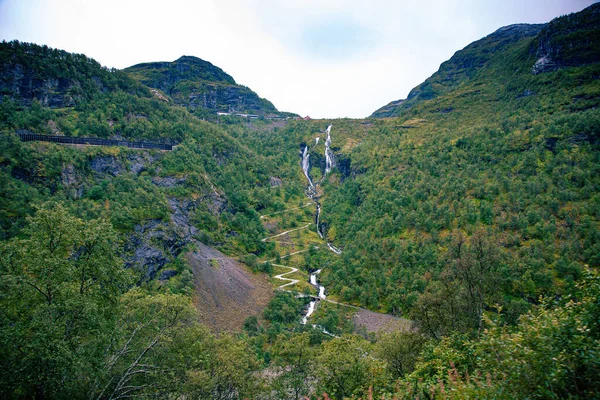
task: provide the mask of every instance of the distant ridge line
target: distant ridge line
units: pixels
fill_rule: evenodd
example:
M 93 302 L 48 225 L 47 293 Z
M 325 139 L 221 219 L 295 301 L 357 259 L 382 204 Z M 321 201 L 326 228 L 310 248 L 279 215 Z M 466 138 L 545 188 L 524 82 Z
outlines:
M 170 151 L 173 149 L 173 144 L 120 140 L 91 137 L 77 137 L 55 136 L 30 133 L 31 132 L 17 132 L 22 142 L 39 141 L 67 144 L 76 144 L 100 146 L 117 146 L 133 148 L 150 149 L 156 149 Z

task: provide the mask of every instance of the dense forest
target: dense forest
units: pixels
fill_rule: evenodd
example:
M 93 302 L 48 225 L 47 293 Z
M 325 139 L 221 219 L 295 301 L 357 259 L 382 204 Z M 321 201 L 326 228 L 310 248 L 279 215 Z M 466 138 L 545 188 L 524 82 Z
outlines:
M 107 69 L 88 57 L 29 43 L 0 42 L 0 384 L 2 398 L 183 398 L 221 399 L 382 398 L 595 398 L 600 396 L 600 193 L 600 58 L 600 6 L 594 5 L 579 13 L 558 18 L 547 24 L 506 26 L 458 52 L 404 100 L 394 101 L 363 120 L 267 120 L 266 112 L 288 117 L 212 64 L 187 56 L 173 63 L 144 63 L 124 70 Z M 267 276 L 274 290 L 260 314 L 248 315 L 239 331 L 214 330 L 202 324 L 197 275 L 189 260 L 202 243 L 246 265 L 249 275 Z M 19 141 L 18 132 L 170 142 L 177 144 L 171 152 Z M 368 331 L 353 322 L 354 306 L 408 321 L 406 329 Z M 259 110 L 260 117 L 252 120 L 234 115 L 215 118 L 216 111 L 232 108 L 223 92 L 233 87 L 248 96 L 246 111 Z M 316 291 L 307 278 L 317 270 L 331 302 L 321 301 L 307 325 L 300 321 Z M 318 184 L 308 200 L 301 163 L 304 147 L 310 158 L 309 174 Z M 297 282 L 288 293 L 274 276 L 294 267 Z M 327 174 L 326 128 L 330 125 L 333 169 Z M 341 255 L 327 249 L 326 242 L 341 248 Z

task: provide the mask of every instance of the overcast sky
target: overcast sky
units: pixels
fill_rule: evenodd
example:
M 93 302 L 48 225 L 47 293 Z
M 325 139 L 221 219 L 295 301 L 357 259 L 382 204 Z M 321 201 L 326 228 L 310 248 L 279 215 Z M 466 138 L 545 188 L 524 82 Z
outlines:
M 592 0 L 238 0 L 144 0 L 0 0 L 0 38 L 6 41 L 16 39 L 85 54 L 110 67 L 123 68 L 137 63 L 153 61 L 172 61 L 183 55 L 197 56 L 222 68 L 237 81 L 273 102 L 279 110 L 290 111 L 315 118 L 365 117 L 390 101 L 406 97 L 409 91 L 437 70 L 440 64 L 452 56 L 454 52 L 503 26 L 516 23 L 543 23 L 557 16 L 581 10 L 596 1 Z

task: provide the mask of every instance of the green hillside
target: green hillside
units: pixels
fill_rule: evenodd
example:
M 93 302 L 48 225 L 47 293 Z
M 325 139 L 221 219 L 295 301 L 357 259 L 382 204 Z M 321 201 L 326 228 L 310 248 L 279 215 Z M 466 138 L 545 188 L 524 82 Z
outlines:
M 279 120 L 214 117 L 217 112 L 278 113 L 274 106 L 210 63 L 188 55 L 173 62 L 140 64 L 121 71 L 106 69 L 87 57 L 28 43 L 0 43 L 0 398 L 43 398 L 358 399 L 598 398 L 600 367 L 600 108 L 600 4 L 584 10 L 540 25 L 511 24 L 460 50 L 404 100 L 394 101 L 363 120 Z M 19 141 L 17 132 L 169 142 L 177 144 L 171 152 Z M 262 302 L 247 318 L 234 321 L 237 296 Z M 317 279 L 326 289 L 326 300 L 308 278 L 319 270 Z M 301 166 L 303 154 L 309 155 L 311 188 Z M 309 302 L 317 301 L 315 313 L 302 324 Z M 224 320 L 243 331 L 224 332 L 218 324 Z M 228 314 L 212 315 L 222 310 L 220 302 L 228 302 Z M 382 320 L 402 322 L 391 330 Z M 371 325 L 355 322 L 359 312 Z M 325 141 L 331 124 L 331 143 Z
M 502 315 L 509 323 L 537 303 L 541 295 L 569 294 L 585 265 L 598 267 L 600 250 L 598 189 L 599 179 L 600 92 L 598 59 L 579 52 L 582 62 L 536 73 L 532 70 L 538 56 L 534 51 L 547 36 L 560 43 L 562 30 L 553 31 L 566 20 L 592 30 L 591 39 L 600 29 L 597 5 L 578 15 L 563 17 L 542 28 L 517 26 L 504 28 L 458 52 L 440 71 L 410 93 L 418 93 L 393 111 L 399 118 L 374 121 L 360 136 L 338 122 L 342 142 L 340 154 L 357 173 L 343 181 L 331 180 L 325 191 L 323 223 L 336 231 L 336 243 L 344 248 L 344 255 L 326 277 L 343 299 L 373 308 L 401 312 L 420 322 L 435 337 L 457 330 L 467 332 L 480 327 L 482 311 L 502 307 Z

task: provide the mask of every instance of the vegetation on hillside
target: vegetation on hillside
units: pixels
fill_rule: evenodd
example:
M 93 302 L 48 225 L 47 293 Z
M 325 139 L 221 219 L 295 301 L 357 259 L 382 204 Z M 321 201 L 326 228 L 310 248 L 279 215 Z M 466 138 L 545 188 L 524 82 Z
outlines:
M 175 106 L 167 94 L 153 91 L 124 72 L 105 69 L 89 58 L 35 45 L 15 42 L 0 44 L 2 102 L 0 108 L 0 391 L 2 398 L 141 398 L 272 399 L 326 396 L 333 398 L 594 398 L 600 396 L 600 326 L 600 194 L 600 82 L 600 64 L 593 45 L 598 29 L 598 5 L 579 14 L 563 17 L 545 26 L 515 26 L 503 29 L 465 48 L 422 85 L 386 119 L 270 122 L 224 118 L 216 124 L 202 120 L 196 108 Z M 242 333 L 216 335 L 198 323 L 192 275 L 183 254 L 194 249 L 194 240 L 206 243 L 242 260 L 256 272 L 281 273 L 281 261 L 298 268 L 297 279 L 318 268 L 329 298 L 382 312 L 408 317 L 416 323 L 415 331 L 372 334 L 354 332 L 347 312 L 335 304 L 321 304 L 311 320 L 329 332 L 299 324 L 308 299 L 279 290 L 260 315 L 248 316 Z M 174 152 L 164 152 L 20 142 L 14 132 L 22 129 L 38 133 L 177 141 Z M 306 206 L 306 180 L 300 168 L 301 151 L 308 144 L 312 179 L 319 182 L 320 226 L 328 240 L 343 250 L 339 257 L 318 244 L 313 205 Z M 555 63 L 543 71 L 531 68 L 548 49 L 563 48 L 568 42 L 581 49 L 582 62 L 563 62 L 550 50 Z M 325 176 L 324 131 L 330 122 L 335 168 Z M 191 70 L 183 77 L 232 84 L 221 70 L 204 66 L 217 75 Z M 277 241 L 261 239 L 303 226 Z M 314 289 L 302 281 L 293 288 L 308 294 Z M 162 79 L 167 67 L 158 65 L 151 76 Z M 27 71 L 17 79 L 11 73 L 17 70 Z M 572 61 L 574 54 L 559 52 Z

